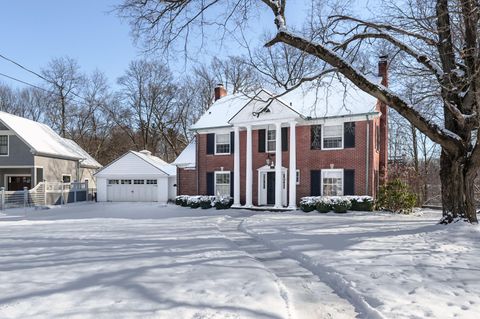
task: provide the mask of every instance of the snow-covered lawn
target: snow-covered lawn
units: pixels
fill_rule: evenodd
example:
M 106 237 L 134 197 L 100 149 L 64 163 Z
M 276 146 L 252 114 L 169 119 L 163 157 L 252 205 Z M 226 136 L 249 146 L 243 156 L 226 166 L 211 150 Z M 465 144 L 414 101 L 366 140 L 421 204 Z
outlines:
M 0 217 L 0 318 L 190 318 L 194 319 L 219 318 L 354 318 L 477 318 L 480 310 L 480 232 L 477 226 L 459 225 L 435 226 L 439 213 L 427 212 L 421 216 L 404 216 L 368 213 L 351 213 L 343 215 L 309 213 L 255 213 L 238 210 L 216 211 L 147 204 L 103 204 L 82 204 L 48 210 L 26 210 L 13 210 Z

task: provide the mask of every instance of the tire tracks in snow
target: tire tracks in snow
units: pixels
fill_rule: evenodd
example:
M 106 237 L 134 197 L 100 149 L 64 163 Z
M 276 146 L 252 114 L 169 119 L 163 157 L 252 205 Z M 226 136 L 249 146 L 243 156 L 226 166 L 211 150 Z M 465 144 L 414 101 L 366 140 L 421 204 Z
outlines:
M 286 255 L 279 249 L 270 245 L 261 239 L 247 231 L 243 224 L 245 217 L 225 216 L 219 220 L 217 226 L 220 232 L 240 249 L 262 264 L 273 276 L 281 297 L 285 302 L 287 317 L 289 319 L 297 319 L 352 318 L 357 317 L 359 313 L 355 311 L 354 306 L 349 302 L 332 291 L 332 289 L 319 280 L 319 277 L 310 270 L 305 267 L 296 259 Z

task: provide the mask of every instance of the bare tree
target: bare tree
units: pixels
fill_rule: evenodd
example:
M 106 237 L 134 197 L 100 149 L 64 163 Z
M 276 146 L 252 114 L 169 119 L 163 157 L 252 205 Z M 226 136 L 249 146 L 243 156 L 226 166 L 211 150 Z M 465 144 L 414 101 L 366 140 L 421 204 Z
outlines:
M 186 38 L 190 29 L 208 24 L 226 25 L 225 16 L 210 14 L 213 6 L 222 6 L 223 12 L 235 15 L 239 20 L 258 3 L 262 3 L 272 12 L 276 33 L 265 45 L 269 47 L 283 43 L 324 61 L 361 89 L 394 109 L 420 131 L 441 146 L 441 169 L 442 199 L 444 215 L 442 222 L 447 223 L 463 217 L 472 223 L 477 223 L 473 185 L 480 163 L 480 144 L 471 140 L 472 132 L 479 128 L 480 84 L 480 56 L 478 46 L 480 5 L 477 1 L 467 0 L 450 1 L 446 0 L 393 2 L 389 9 L 396 11 L 386 20 L 365 20 L 341 11 L 325 20 L 323 15 L 314 13 L 308 27 L 302 32 L 288 29 L 286 14 L 286 0 L 261 0 L 257 2 L 241 0 L 231 1 L 210 0 L 201 2 L 188 0 L 160 2 L 153 0 L 125 0 L 119 8 L 120 12 L 127 13 L 138 35 L 146 34 L 146 40 L 158 48 L 171 46 L 177 39 Z M 441 109 L 442 119 L 440 123 L 429 119 L 419 110 L 405 99 L 393 88 L 387 88 L 368 77 L 355 63 L 356 53 L 366 49 L 366 45 L 380 41 L 402 52 L 411 73 L 422 75 L 436 86 L 430 89 L 440 92 L 440 104 L 436 106 Z M 318 2 L 315 8 L 320 11 L 325 7 L 325 2 Z
M 53 59 L 41 73 L 47 82 L 48 90 L 52 92 L 51 97 L 54 107 L 48 111 L 52 126 L 58 127 L 62 137 L 66 137 L 68 117 L 70 116 L 70 108 L 74 108 L 75 99 L 84 80 L 84 76 L 80 72 L 80 68 L 78 64 L 74 59 L 67 57 Z

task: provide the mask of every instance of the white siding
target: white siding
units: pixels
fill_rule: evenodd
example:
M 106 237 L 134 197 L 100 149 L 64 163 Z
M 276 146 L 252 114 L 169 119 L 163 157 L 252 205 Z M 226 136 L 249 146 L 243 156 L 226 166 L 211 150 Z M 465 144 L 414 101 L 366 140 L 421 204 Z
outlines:
M 167 203 L 167 202 L 169 198 L 168 189 L 169 187 L 168 178 L 160 178 L 157 180 L 158 186 L 158 202 L 163 203 Z
M 170 176 L 168 179 L 168 185 L 169 183 L 168 190 L 168 199 L 173 201 L 177 195 L 177 189 L 176 185 L 177 179 L 176 181 L 176 176 Z
M 100 202 L 105 202 L 107 199 L 107 189 L 106 185 L 107 181 L 106 178 L 97 177 L 96 179 L 97 195 L 97 201 Z
M 160 172 L 157 168 L 143 160 L 137 156 L 131 153 L 127 153 L 126 155 L 118 159 L 114 162 L 105 168 L 97 174 L 97 178 L 100 177 L 125 176 L 125 177 L 132 176 L 166 176 L 166 174 Z

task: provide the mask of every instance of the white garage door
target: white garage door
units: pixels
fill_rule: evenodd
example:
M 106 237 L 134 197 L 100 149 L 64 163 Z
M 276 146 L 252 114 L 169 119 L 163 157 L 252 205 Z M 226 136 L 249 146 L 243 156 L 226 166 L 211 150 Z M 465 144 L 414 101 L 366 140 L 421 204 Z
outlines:
M 158 200 L 158 187 L 156 179 L 111 179 L 107 181 L 107 201 L 118 202 L 118 201 L 129 202 L 149 202 Z

